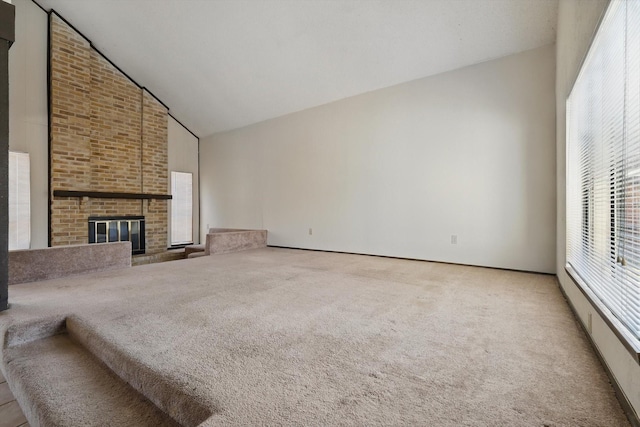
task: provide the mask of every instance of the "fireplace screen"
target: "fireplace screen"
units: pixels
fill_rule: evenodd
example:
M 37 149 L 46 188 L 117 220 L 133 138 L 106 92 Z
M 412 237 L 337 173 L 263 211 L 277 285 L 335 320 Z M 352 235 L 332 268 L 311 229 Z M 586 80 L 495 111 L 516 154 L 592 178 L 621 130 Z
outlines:
M 145 246 L 144 227 L 145 222 L 143 216 L 122 216 L 120 217 L 89 217 L 88 223 L 89 231 L 89 243 L 100 243 L 124 241 L 130 241 L 132 245 L 132 254 L 145 254 Z

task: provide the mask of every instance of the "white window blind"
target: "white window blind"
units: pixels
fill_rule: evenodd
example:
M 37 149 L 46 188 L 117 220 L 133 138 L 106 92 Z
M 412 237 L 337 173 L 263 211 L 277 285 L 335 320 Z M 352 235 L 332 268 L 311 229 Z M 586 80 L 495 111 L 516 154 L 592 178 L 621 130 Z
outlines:
M 636 338 L 640 338 L 640 1 L 613 0 L 610 4 L 587 55 L 567 102 L 567 261 L 582 280 Z
M 30 162 L 29 153 L 10 152 L 9 153 L 9 250 L 25 249 L 29 249 L 30 245 Z
M 171 207 L 171 245 L 189 244 L 193 242 L 192 235 L 192 173 L 176 172 L 171 171 L 172 196 Z

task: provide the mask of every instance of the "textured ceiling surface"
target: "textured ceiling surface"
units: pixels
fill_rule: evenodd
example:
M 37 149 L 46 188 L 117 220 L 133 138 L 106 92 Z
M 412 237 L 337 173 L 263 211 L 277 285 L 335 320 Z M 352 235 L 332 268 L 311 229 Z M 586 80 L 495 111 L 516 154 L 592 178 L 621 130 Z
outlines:
M 141 85 L 146 87 L 170 107 L 172 114 L 200 137 L 236 128 L 362 93 L 553 43 L 555 39 L 557 0 L 176 0 L 35 0 L 46 10 L 54 9 L 93 42 L 96 47 Z

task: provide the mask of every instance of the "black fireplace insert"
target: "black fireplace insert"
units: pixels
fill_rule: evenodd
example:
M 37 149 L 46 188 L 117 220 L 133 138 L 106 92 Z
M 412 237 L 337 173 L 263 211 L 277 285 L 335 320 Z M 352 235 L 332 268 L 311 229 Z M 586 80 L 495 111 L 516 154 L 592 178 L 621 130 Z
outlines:
M 89 243 L 102 243 L 124 241 L 130 241 L 132 245 L 132 254 L 145 254 L 145 221 L 144 216 L 126 216 L 104 217 L 100 217 L 89 217 L 88 221 Z

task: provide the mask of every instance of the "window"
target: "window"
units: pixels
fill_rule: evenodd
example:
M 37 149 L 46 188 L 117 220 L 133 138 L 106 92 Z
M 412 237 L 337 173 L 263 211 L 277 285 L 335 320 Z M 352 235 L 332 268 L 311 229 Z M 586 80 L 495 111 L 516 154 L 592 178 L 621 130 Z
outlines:
M 567 260 L 570 268 L 636 339 L 640 338 L 640 1 L 613 0 L 610 4 L 587 55 L 567 102 Z
M 30 245 L 30 161 L 29 154 L 9 151 L 9 250 L 25 249 L 29 249 Z
M 172 198 L 171 203 L 171 245 L 191 244 L 193 242 L 192 235 L 192 173 L 176 172 L 171 171 Z

